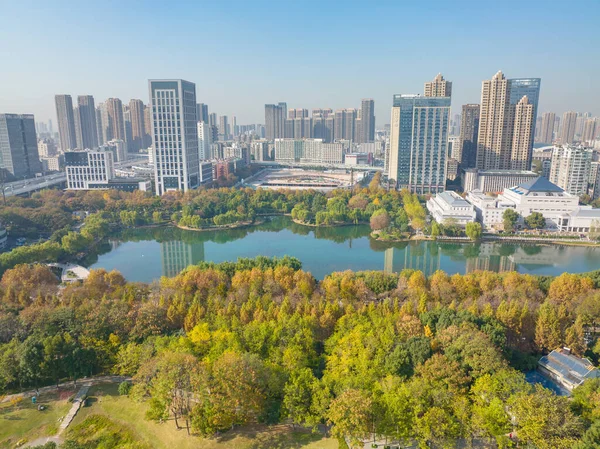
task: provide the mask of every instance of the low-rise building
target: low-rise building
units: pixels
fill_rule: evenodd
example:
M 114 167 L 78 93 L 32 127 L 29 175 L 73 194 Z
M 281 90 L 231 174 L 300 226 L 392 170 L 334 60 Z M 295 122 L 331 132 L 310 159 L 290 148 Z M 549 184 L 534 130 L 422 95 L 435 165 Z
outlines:
M 538 368 L 541 374 L 555 382 L 570 391 L 582 384 L 586 379 L 600 378 L 600 372 L 588 359 L 575 356 L 571 351 L 566 348 L 552 351 L 550 354 L 541 358 L 538 363 Z
M 292 164 L 297 163 L 321 165 L 342 164 L 344 152 L 347 142 L 340 141 L 333 143 L 324 143 L 322 139 L 305 139 L 301 140 L 295 139 L 275 139 L 275 162 L 288 163 Z
M 212 162 L 208 161 L 201 161 L 200 164 L 200 184 L 207 184 L 212 182 L 213 180 L 213 166 Z
M 534 212 L 538 212 L 542 214 L 546 220 L 546 224 L 547 228 L 554 229 L 558 229 L 558 220 L 562 215 L 570 213 L 579 208 L 579 198 L 566 192 L 561 188 L 543 177 L 538 178 L 516 186 L 504 189 L 503 193 L 499 195 L 498 200 L 508 207 L 512 208 L 523 218 L 525 218 Z
M 56 156 L 41 157 L 40 160 L 42 164 L 42 168 L 44 172 L 59 171 L 61 170 L 64 164 L 64 159 L 63 155 L 58 155 Z
M 439 223 L 443 223 L 449 219 L 460 225 L 464 226 L 468 223 L 476 220 L 476 214 L 474 206 L 459 195 L 452 191 L 444 191 L 432 196 L 427 202 L 427 208 L 434 219 Z
M 501 192 L 506 188 L 518 185 L 538 177 L 539 175 L 532 171 L 524 170 L 479 170 L 473 168 L 464 170 L 461 180 L 463 190 L 466 192 L 477 190 L 487 193 L 497 193 Z
M 566 232 L 589 233 L 589 232 L 600 233 L 600 209 L 589 206 L 581 206 L 571 212 L 565 213 L 559 216 L 557 220 L 557 226 L 559 231 Z
M 76 190 L 113 189 L 124 191 L 128 191 L 141 190 L 146 191 L 151 190 L 151 181 L 147 179 L 126 177 L 128 178 L 117 178 L 114 166 L 114 153 L 110 147 L 102 147 L 95 151 L 69 151 L 64 154 L 65 162 L 65 169 L 67 177 L 67 190 Z
M 107 148 L 101 148 L 96 151 L 70 151 L 64 153 L 65 159 L 65 166 L 67 178 L 67 190 L 88 190 L 90 183 L 96 184 L 101 183 L 107 184 L 109 179 L 115 178 L 114 159 L 114 153 Z
M 483 228 L 488 229 L 494 228 L 499 229 L 503 222 L 503 213 L 507 208 L 511 208 L 512 204 L 500 201 L 497 197 L 486 194 L 478 190 L 467 193 L 466 200 L 474 206 L 476 214 L 477 221 L 481 223 Z
M 446 175 L 448 180 L 453 181 L 458 177 L 459 165 L 459 161 L 453 158 L 448 158 L 447 160 L 447 164 Z
M 369 154 L 365 153 L 346 153 L 345 156 L 345 165 L 351 166 L 364 165 L 370 165 L 370 161 L 371 159 Z

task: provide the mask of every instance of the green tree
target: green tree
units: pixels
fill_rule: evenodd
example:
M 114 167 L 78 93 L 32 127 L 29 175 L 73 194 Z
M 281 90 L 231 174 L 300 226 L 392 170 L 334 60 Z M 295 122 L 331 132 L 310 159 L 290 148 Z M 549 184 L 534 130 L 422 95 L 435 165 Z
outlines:
M 294 424 L 316 427 L 322 418 L 317 401 L 320 386 L 318 381 L 309 368 L 302 368 L 297 371 L 292 372 L 289 379 L 284 388 L 284 393 L 282 405 L 284 415 L 290 418 Z
M 581 439 L 572 449 L 600 449 L 600 420 L 594 422 L 586 431 L 583 435 Z
M 466 226 L 465 230 L 467 237 L 469 237 L 471 240 L 475 241 L 480 239 L 482 234 L 482 227 L 480 223 L 474 222 L 470 222 L 466 224 Z
M 546 221 L 543 215 L 539 212 L 532 212 L 529 216 L 525 217 L 524 221 L 528 228 L 533 229 L 544 229 L 546 226 Z
M 334 437 L 339 438 L 349 438 L 353 446 L 362 447 L 361 440 L 367 438 L 372 429 L 371 424 L 373 420 L 372 415 L 373 402 L 371 396 L 365 391 L 353 389 L 348 389 L 332 401 L 328 413 L 328 422 L 332 425 L 331 432 Z
M 431 227 L 431 234 L 430 234 L 433 239 L 436 239 L 442 232 L 442 230 L 441 225 L 440 225 L 435 221 L 433 221 Z
M 506 209 L 503 214 L 503 226 L 505 232 L 513 232 L 518 221 L 519 217 L 518 213 L 512 209 Z
M 74 254 L 84 251 L 90 244 L 90 240 L 81 233 L 72 231 L 65 235 L 62 239 L 61 243 L 64 250 L 69 253 Z
M 576 444 L 582 433 L 583 429 L 581 422 L 573 413 L 570 408 L 568 398 L 556 395 L 551 391 L 537 384 L 533 393 L 518 393 L 508 400 L 510 412 L 513 416 L 517 434 L 520 441 L 540 449 L 570 449 Z

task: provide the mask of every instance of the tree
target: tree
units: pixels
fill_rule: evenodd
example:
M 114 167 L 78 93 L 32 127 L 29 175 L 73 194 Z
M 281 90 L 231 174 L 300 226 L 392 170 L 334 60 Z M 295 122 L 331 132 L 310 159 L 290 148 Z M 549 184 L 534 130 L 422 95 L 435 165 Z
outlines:
M 144 390 L 150 397 L 150 407 L 147 413 L 148 418 L 157 420 L 166 419 L 172 415 L 177 429 L 181 428 L 179 420 L 184 418 L 186 422 L 186 428 L 189 428 L 187 424 L 192 402 L 192 396 L 199 376 L 200 366 L 196 358 L 190 355 L 165 351 L 155 358 L 148 361 L 140 369 L 135 378 L 138 383 L 134 386 L 132 395 L 140 395 Z
M 284 416 L 291 418 L 294 424 L 305 425 L 316 427 L 322 417 L 318 404 L 319 390 L 320 386 L 319 382 L 314 376 L 312 372 L 309 368 L 302 368 L 292 373 L 284 388 L 284 393 L 282 405 Z
M 594 422 L 586 431 L 583 435 L 581 439 L 572 449 L 600 449 L 600 420 Z
M 518 221 L 519 217 L 518 213 L 512 209 L 506 209 L 503 214 L 503 224 L 505 232 L 513 232 Z
M 559 318 L 555 307 L 547 301 L 540 306 L 536 323 L 535 332 L 535 342 L 540 349 L 548 352 L 560 347 L 563 340 Z
M 470 222 L 466 224 L 466 228 L 465 230 L 466 234 L 470 239 L 475 241 L 480 239 L 482 234 L 482 227 L 480 223 L 474 222 Z
M 431 227 L 431 237 L 435 240 L 442 232 L 442 230 L 441 225 L 440 225 L 435 221 L 433 221 Z
M 343 439 L 350 438 L 352 445 L 357 447 L 362 445 L 360 440 L 367 438 L 371 430 L 373 401 L 370 395 L 366 392 L 362 390 L 348 389 L 332 401 L 328 413 L 328 421 L 332 426 L 331 432 L 334 437 Z
M 381 172 L 377 171 L 379 172 L 376 172 L 369 184 L 369 189 L 371 192 L 375 192 L 379 189 L 381 181 Z
M 83 234 L 73 231 L 72 231 L 65 235 L 62 239 L 61 243 L 64 250 L 69 253 L 74 254 L 81 252 L 87 248 L 90 243 L 90 239 L 86 238 Z
M 544 229 L 546 226 L 546 221 L 543 215 L 539 212 L 533 212 L 524 219 L 526 225 L 531 229 Z
M 384 209 L 378 209 L 373 213 L 371 217 L 370 222 L 371 229 L 375 231 L 380 230 L 387 228 L 390 224 L 390 218 L 387 211 Z
M 513 416 L 517 434 L 520 441 L 540 449 L 571 449 L 581 436 L 583 428 L 580 420 L 571 411 L 568 398 L 556 395 L 551 391 L 537 384 L 533 393 L 522 393 L 512 396 L 508 401 L 510 412 Z

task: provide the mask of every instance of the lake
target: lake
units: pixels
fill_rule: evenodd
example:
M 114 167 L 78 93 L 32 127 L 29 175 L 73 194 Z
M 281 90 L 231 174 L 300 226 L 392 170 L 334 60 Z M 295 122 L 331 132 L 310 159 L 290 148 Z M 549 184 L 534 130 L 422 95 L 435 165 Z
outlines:
M 378 242 L 369 237 L 370 230 L 367 225 L 321 228 L 306 227 L 292 222 L 288 216 L 270 217 L 265 223 L 253 227 L 203 232 L 187 231 L 171 227 L 136 229 L 127 229 L 109 238 L 87 264 L 91 268 L 117 269 L 130 281 L 150 282 L 163 276 L 173 276 L 189 265 L 204 261 L 234 261 L 240 257 L 254 257 L 258 255 L 281 257 L 287 255 L 297 257 L 302 262 L 304 270 L 309 271 L 319 280 L 332 271 L 383 270 L 387 272 L 398 272 L 405 268 L 418 269 L 429 275 L 440 269 L 450 274 L 471 272 L 475 270 L 510 271 L 540 275 L 558 275 L 566 271 L 575 273 L 590 271 L 600 268 L 600 248 L 577 246 L 565 246 L 493 243 L 463 244 L 422 241 L 395 243 Z

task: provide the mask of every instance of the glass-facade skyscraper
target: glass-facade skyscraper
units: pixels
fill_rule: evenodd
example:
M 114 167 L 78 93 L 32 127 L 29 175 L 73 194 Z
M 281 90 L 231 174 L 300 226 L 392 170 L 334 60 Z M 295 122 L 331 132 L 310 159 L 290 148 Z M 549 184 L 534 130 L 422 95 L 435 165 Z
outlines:
M 39 159 L 37 137 L 35 127 L 35 120 L 33 114 L 0 114 L 0 168 L 7 171 L 16 178 L 29 178 L 42 171 L 41 163 Z
M 510 94 L 510 98 L 509 100 L 511 105 L 517 105 L 523 96 L 527 96 L 529 103 L 533 105 L 533 117 L 531 135 L 531 148 L 533 148 L 537 115 L 540 90 L 541 82 L 541 78 L 518 78 L 514 79 L 508 79 L 508 82 Z
M 388 166 L 388 176 L 390 180 L 395 180 L 398 189 L 407 188 L 412 192 L 421 194 L 432 193 L 437 193 L 445 190 L 446 174 L 446 163 L 451 97 L 424 97 L 420 95 L 394 95 L 391 120 L 390 148 Z

